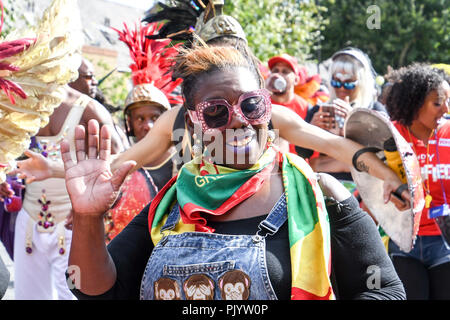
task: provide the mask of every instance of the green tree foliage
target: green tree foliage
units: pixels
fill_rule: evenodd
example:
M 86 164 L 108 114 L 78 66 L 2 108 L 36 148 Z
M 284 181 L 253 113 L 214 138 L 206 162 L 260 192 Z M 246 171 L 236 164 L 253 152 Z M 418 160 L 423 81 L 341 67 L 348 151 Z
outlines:
M 388 65 L 396 68 L 407 65 L 413 62 L 450 63 L 450 0 L 347 0 L 343 1 L 337 0 L 323 0 L 319 3 L 329 9 L 324 16 L 330 21 L 323 32 L 324 40 L 322 44 L 322 57 L 328 58 L 336 51 L 348 45 L 358 47 L 367 53 L 371 58 L 375 68 L 381 74 L 385 73 Z M 379 28 L 372 26 L 375 12 L 367 9 L 373 5 L 377 6 L 379 14 Z
M 232 1 L 225 1 L 224 13 L 229 15 L 237 19 L 245 31 L 249 44 L 258 58 L 264 61 L 275 55 L 286 53 L 296 57 L 301 61 L 311 60 L 315 58 L 315 52 L 318 48 L 322 31 L 326 22 L 321 14 L 327 9 L 323 7 L 316 5 L 315 1 L 297 0 L 234 0 Z
M 101 90 L 106 98 L 106 102 L 116 107 L 120 107 L 123 111 L 123 106 L 128 93 L 129 82 L 131 77 L 131 72 L 123 72 L 113 71 L 99 86 L 100 90 Z M 97 80 L 99 80 L 105 76 L 114 69 L 114 68 L 104 61 L 100 60 L 96 64 L 99 70 Z M 116 112 L 115 116 L 122 119 L 122 112 Z

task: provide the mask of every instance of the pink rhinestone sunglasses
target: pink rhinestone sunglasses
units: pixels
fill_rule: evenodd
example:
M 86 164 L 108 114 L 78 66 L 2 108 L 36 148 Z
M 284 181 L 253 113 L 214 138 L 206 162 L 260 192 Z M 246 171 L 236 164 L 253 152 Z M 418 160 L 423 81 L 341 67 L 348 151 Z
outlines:
M 269 92 L 265 89 L 260 89 L 254 91 L 246 92 L 239 97 L 237 104 L 231 105 L 224 99 L 214 99 L 205 101 L 200 103 L 195 106 L 195 110 L 188 110 L 189 116 L 194 124 L 201 124 L 203 132 L 219 131 L 223 131 L 231 122 L 233 114 L 241 118 L 245 123 L 255 125 L 265 123 L 269 121 L 271 116 L 271 104 Z

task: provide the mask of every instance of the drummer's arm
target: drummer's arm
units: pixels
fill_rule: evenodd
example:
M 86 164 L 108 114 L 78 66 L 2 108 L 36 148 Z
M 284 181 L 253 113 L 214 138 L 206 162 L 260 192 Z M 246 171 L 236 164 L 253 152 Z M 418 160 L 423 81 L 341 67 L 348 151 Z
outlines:
M 353 155 L 364 146 L 349 139 L 333 134 L 318 127 L 310 124 L 305 121 L 293 111 L 285 107 L 277 105 L 272 105 L 272 123 L 274 128 L 279 131 L 279 135 L 291 143 L 302 147 L 315 150 L 328 155 L 353 167 Z M 390 193 L 396 190 L 402 183 L 393 170 L 392 170 L 372 152 L 365 152 L 360 155 L 356 162 L 358 170 L 365 172 L 382 180 L 385 182 L 384 198 L 386 202 L 390 200 Z M 404 192 L 401 197 L 409 202 L 409 196 L 408 192 Z
M 304 148 L 312 149 L 325 154 L 348 165 L 352 166 L 352 157 L 355 152 L 364 147 L 353 141 L 331 133 L 316 126 L 310 124 L 305 121 L 293 111 L 285 107 L 277 105 L 273 105 L 272 116 L 272 122 L 275 129 L 279 130 L 279 135 L 291 143 Z M 369 153 L 364 153 L 358 158 L 359 169 L 367 172 L 383 180 L 385 171 L 390 170 L 375 154 Z

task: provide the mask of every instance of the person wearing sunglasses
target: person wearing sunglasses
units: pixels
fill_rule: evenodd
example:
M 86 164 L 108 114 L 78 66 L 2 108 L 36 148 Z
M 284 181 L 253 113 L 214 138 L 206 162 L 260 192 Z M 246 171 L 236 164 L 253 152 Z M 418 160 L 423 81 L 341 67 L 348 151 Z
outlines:
M 305 120 L 325 130 L 337 135 L 343 136 L 343 125 L 348 113 L 354 108 L 367 108 L 386 113 L 385 107 L 380 103 L 376 99 L 375 72 L 367 55 L 357 48 L 348 47 L 337 52 L 331 57 L 331 64 L 329 68 L 329 79 L 328 85 L 330 94 L 330 98 L 327 103 L 315 106 L 309 110 Z M 310 163 L 314 170 L 321 172 L 326 172 L 331 174 L 340 180 L 351 182 L 352 178 L 350 173 L 349 166 L 336 158 L 332 158 L 316 149 L 314 153 L 310 157 Z
M 122 181 L 135 164 L 132 160 L 125 163 L 112 175 L 109 165 L 109 127 L 100 128 L 95 121 L 89 122 L 88 135 L 101 141 L 99 145 L 90 144 L 88 159 L 82 144 L 77 144 L 77 164 L 70 157 L 69 144 L 65 142 L 60 146 L 64 155 L 67 185 L 74 207 L 73 241 L 69 264 L 79 267 L 79 279 L 76 273 L 68 275 L 68 280 L 75 280 L 73 292 L 80 299 L 178 299 L 197 300 L 224 299 L 335 299 L 404 299 L 403 288 L 385 251 L 374 224 L 358 206 L 356 201 L 337 181 L 324 174 L 317 178 L 303 159 L 293 154 L 283 154 L 274 146 L 268 129 L 271 107 L 268 93 L 262 88 L 259 76 L 250 59 L 231 47 L 196 46 L 184 50 L 177 56 L 174 77 L 183 78 L 182 91 L 185 101 L 184 105 L 197 133 L 202 135 L 197 143 L 200 150 L 158 194 L 156 198 L 106 247 L 103 238 L 102 216 L 113 201 Z M 366 269 L 372 265 L 380 266 L 380 287 L 369 290 Z M 336 276 L 337 286 L 333 286 L 330 274 L 330 262 Z M 77 139 L 84 139 L 84 130 L 77 128 Z M 323 194 L 333 197 L 325 205 Z
M 347 47 L 335 53 L 331 58 L 331 64 L 329 68 L 329 77 L 328 84 L 330 95 L 329 103 L 333 106 L 336 117 L 330 117 L 329 112 L 324 112 L 320 105 L 312 108 L 306 118 L 307 121 L 324 129 L 332 132 L 336 134 L 342 134 L 343 121 L 344 121 L 348 112 L 353 108 L 359 107 L 371 109 L 386 113 L 385 107 L 375 99 L 377 94 L 375 79 L 376 74 L 367 55 L 357 48 Z
M 450 200 L 450 150 L 448 142 L 450 138 L 450 121 L 444 117 L 450 111 L 450 75 L 441 70 L 436 69 L 426 64 L 416 63 L 391 72 L 386 76 L 390 84 L 387 91 L 386 104 L 390 117 L 398 131 L 411 146 L 418 159 L 422 174 L 422 178 L 425 200 L 425 206 L 421 214 L 417 238 L 413 249 L 409 252 L 404 252 L 393 242 L 389 241 L 389 253 L 399 276 L 404 284 L 407 298 L 413 300 L 450 300 L 450 234 L 448 224 L 448 217 L 442 216 L 450 213 L 448 207 Z M 447 219 L 447 226 L 440 227 L 443 218 Z

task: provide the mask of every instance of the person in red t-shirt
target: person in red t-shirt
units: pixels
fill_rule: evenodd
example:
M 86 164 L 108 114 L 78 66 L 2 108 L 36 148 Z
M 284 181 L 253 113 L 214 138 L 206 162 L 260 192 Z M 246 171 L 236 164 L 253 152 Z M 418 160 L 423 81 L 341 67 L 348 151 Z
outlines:
M 293 92 L 300 80 L 299 73 L 299 67 L 296 58 L 293 57 L 287 54 L 281 54 L 281 55 L 273 57 L 268 60 L 268 65 L 270 70 L 270 74 L 266 82 L 266 88 L 272 92 L 271 99 L 272 103 L 285 106 L 298 114 L 303 120 L 306 116 L 309 105 L 307 101 Z M 291 144 L 289 146 L 289 151 L 296 154 L 295 145 Z
M 389 251 L 398 274 L 404 284 L 408 299 L 450 299 L 450 249 L 434 219 L 429 216 L 430 210 L 450 202 L 450 121 L 445 119 L 444 115 L 449 111 L 450 95 L 449 77 L 444 72 L 423 64 L 414 64 L 408 67 L 400 69 L 389 74 L 388 79 L 392 84 L 387 95 L 386 106 L 392 121 L 400 133 L 411 145 L 418 158 L 421 167 L 426 204 L 421 216 L 420 226 L 414 248 L 408 253 L 402 252 L 391 240 L 389 244 Z
M 278 56 L 273 57 L 268 60 L 268 64 L 271 74 L 268 79 L 267 87 L 272 93 L 271 99 L 273 103 L 285 106 L 296 112 L 298 114 L 304 119 L 308 109 L 308 102 L 294 92 L 295 86 L 300 82 L 299 67 L 296 58 L 293 57 L 287 54 L 283 54 Z M 270 81 L 274 75 L 281 77 L 285 80 L 285 85 L 280 87 L 274 86 L 271 85 Z

